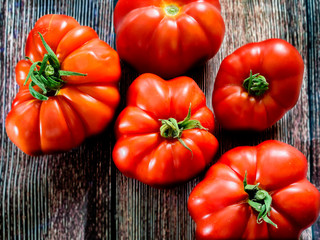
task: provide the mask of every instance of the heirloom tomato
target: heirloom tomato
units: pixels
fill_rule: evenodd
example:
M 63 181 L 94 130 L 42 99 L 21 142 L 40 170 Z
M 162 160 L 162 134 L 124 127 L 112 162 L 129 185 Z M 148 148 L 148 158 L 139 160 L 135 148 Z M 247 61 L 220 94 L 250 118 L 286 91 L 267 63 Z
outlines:
M 198 184 L 191 193 L 188 202 L 188 208 L 191 216 L 195 221 L 197 226 L 196 233 L 197 239 L 298 239 L 302 231 L 314 223 L 319 215 L 320 196 L 319 192 L 307 179 L 307 161 L 304 155 L 294 147 L 278 141 L 270 140 L 262 143 L 255 147 L 244 146 L 235 148 L 223 154 L 218 162 L 209 169 L 203 181 Z
M 35 155 L 66 151 L 77 146 L 88 136 L 101 132 L 112 119 L 120 98 L 118 87 L 121 72 L 118 54 L 106 43 L 100 39 L 95 31 L 89 27 L 81 26 L 74 18 L 63 15 L 45 15 L 38 20 L 29 34 L 26 45 L 25 52 L 28 59 L 19 61 L 16 67 L 16 81 L 20 85 L 20 89 L 12 104 L 12 108 L 6 119 L 6 130 L 9 137 L 21 150 L 30 155 Z
M 113 152 L 113 159 L 115 164 L 122 173 L 127 176 L 138 180 L 149 185 L 157 187 L 163 187 L 186 181 L 195 176 L 200 172 L 209 164 L 217 150 L 218 142 L 212 133 L 214 128 L 214 119 L 213 114 L 206 105 L 206 99 L 204 94 L 193 80 L 188 77 L 179 77 L 169 81 L 166 81 L 153 74 L 143 74 L 134 81 L 129 88 L 127 99 L 127 106 L 119 115 L 115 125 L 115 129 L 117 140 Z
M 225 26 L 220 11 L 220 5 L 219 0 L 119 0 L 115 8 L 114 15 L 114 23 L 116 35 L 116 45 L 120 58 L 126 61 L 134 67 L 140 72 L 147 72 L 154 73 L 162 77 L 169 78 L 175 77 L 183 74 L 193 66 L 203 63 L 214 56 L 218 51 L 222 43 L 225 31 Z
M 215 116 L 223 128 L 234 130 L 252 130 L 261 131 L 271 126 L 279 120 L 289 110 L 294 107 L 298 99 L 302 83 L 304 68 L 304 64 L 299 52 L 292 45 L 285 41 L 280 39 L 272 39 L 261 42 L 248 44 L 240 48 L 223 60 L 219 70 L 215 81 L 212 100 Z

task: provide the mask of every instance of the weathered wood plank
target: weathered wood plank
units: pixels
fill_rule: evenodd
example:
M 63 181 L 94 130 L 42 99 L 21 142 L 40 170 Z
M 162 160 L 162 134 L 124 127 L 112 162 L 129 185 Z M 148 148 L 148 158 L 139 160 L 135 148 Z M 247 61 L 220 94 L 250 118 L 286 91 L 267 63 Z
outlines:
M 76 1 L 70 0 L 59 1 L 55 0 L 39 1 L 8 1 L 0 0 L 1 44 L 0 66 L 1 70 L 1 133 L 0 194 L 0 220 L 1 224 L 0 231 L 0 239 L 90 239 L 97 238 L 111 239 L 111 225 L 113 217 L 111 209 L 111 150 L 113 142 L 113 128 L 109 128 L 100 135 L 89 139 L 79 148 L 65 154 L 33 158 L 25 155 L 10 142 L 6 135 L 4 127 L 5 117 L 11 108 L 11 103 L 18 89 L 14 76 L 14 68 L 18 60 L 24 58 L 24 46 L 29 32 L 38 18 L 49 13 L 58 13 L 65 14 L 75 17 L 81 24 L 90 26 L 96 30 L 101 38 L 113 46 L 114 38 L 112 19 L 113 1 Z
M 14 68 L 17 61 L 23 58 L 25 41 L 29 32 L 38 18 L 46 13 L 61 13 L 75 17 L 81 24 L 90 26 L 96 30 L 101 38 L 114 47 L 114 35 L 112 23 L 112 12 L 116 1 L 110 0 L 84 1 L 68 0 L 36 0 L 32 1 L 20 0 L 0 0 L 0 77 L 1 126 L 0 175 L 0 239 L 194 239 L 195 224 L 190 218 L 186 207 L 189 193 L 200 180 L 203 174 L 187 183 L 173 189 L 163 190 L 154 189 L 134 180 L 124 177 L 116 168 L 112 162 L 111 155 L 114 139 L 112 126 L 100 135 L 89 139 L 80 147 L 68 153 L 34 158 L 25 155 L 12 144 L 5 133 L 4 124 L 6 115 L 11 108 L 11 103 L 18 89 L 14 79 Z M 291 144 L 302 151 L 308 158 L 310 165 L 310 179 L 320 189 L 319 163 L 320 149 L 319 84 L 319 45 L 320 41 L 319 24 L 319 0 L 276 0 L 272 1 L 264 0 L 221 0 L 222 12 L 226 25 L 226 34 L 223 45 L 216 57 L 202 68 L 192 71 L 187 74 L 196 80 L 207 96 L 207 103 L 212 110 L 211 95 L 215 76 L 223 58 L 245 43 L 262 40 L 273 37 L 279 37 L 292 43 L 302 55 L 306 66 L 305 76 L 300 98 L 296 106 L 277 124 L 264 132 L 244 135 L 225 131 L 217 126 L 215 133 L 220 143 L 219 152 L 213 162 L 217 160 L 222 153 L 238 145 L 254 145 L 268 139 L 277 139 Z M 130 84 L 138 74 L 124 63 L 120 88 L 122 100 L 118 113 L 125 105 L 125 95 Z M 302 239 L 320 239 L 320 220 L 314 225 L 312 235 L 310 228 L 303 233 Z
M 310 157 L 311 179 L 314 185 L 315 184 L 319 190 L 320 188 L 320 118 L 319 114 L 320 104 L 320 37 L 320 18 L 319 14 L 320 10 L 320 1 L 315 0 L 311 0 L 307 2 L 307 3 L 308 41 L 308 75 L 309 79 L 308 83 L 309 107 L 310 112 L 309 116 L 310 132 L 310 138 L 309 140 L 311 145 L 310 150 Z M 313 227 L 313 239 L 320 239 L 320 222 L 319 219 Z

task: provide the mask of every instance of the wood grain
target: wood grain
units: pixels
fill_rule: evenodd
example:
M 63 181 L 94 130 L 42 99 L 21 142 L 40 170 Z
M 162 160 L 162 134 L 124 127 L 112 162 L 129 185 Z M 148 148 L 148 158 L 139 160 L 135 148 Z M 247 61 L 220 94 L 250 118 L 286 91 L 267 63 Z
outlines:
M 175 188 L 164 190 L 154 189 L 139 182 L 125 177 L 118 171 L 112 162 L 111 154 L 114 143 L 113 124 L 101 134 L 87 140 L 78 148 L 64 154 L 40 157 L 29 157 L 16 148 L 8 138 L 5 132 L 5 119 L 18 88 L 15 82 L 14 69 L 17 62 L 24 57 L 24 48 L 27 36 L 37 19 L 44 14 L 53 13 L 66 14 L 72 16 L 83 25 L 87 25 L 95 29 L 101 38 L 114 47 L 115 37 L 113 29 L 112 15 L 116 1 L 108 0 L 93 0 L 89 1 L 61 0 L 28 1 L 24 0 L 0 0 L 0 100 L 1 104 L 0 197 L 0 239 L 194 239 L 195 225 L 189 215 L 186 207 L 189 194 L 193 188 L 203 177 L 204 173 L 187 183 Z M 309 178 L 320 190 L 320 119 L 319 115 L 320 101 L 319 63 L 320 57 L 320 37 L 319 24 L 320 0 L 221 0 L 222 14 L 226 24 L 226 35 L 219 53 L 203 67 L 191 71 L 186 74 L 195 79 L 207 96 L 207 103 L 212 110 L 211 97 L 215 77 L 222 59 L 239 47 L 247 43 L 275 37 L 285 39 L 294 45 L 302 55 L 306 66 L 303 84 L 298 104 L 274 126 L 261 133 L 252 133 L 245 136 L 221 129 L 217 123 L 215 134 L 221 145 L 213 163 L 227 150 L 240 145 L 255 145 L 267 139 L 276 139 L 293 145 L 307 156 L 310 168 Z M 126 64 L 122 63 L 123 73 L 120 85 L 122 99 L 118 114 L 125 106 L 125 97 L 129 84 L 139 75 Z M 320 239 L 320 220 L 314 226 L 303 233 L 302 239 Z
M 308 30 L 307 34 L 308 38 L 308 43 L 307 47 L 308 51 L 308 69 L 307 67 L 308 79 L 309 112 L 310 138 L 309 137 L 310 145 L 310 150 L 309 157 L 310 161 L 311 177 L 311 182 L 316 185 L 319 190 L 320 186 L 320 118 L 319 114 L 320 100 L 320 32 L 320 19 L 319 15 L 320 9 L 320 1 L 307 1 L 307 22 Z M 313 239 L 320 239 L 320 221 L 318 220 L 313 226 Z

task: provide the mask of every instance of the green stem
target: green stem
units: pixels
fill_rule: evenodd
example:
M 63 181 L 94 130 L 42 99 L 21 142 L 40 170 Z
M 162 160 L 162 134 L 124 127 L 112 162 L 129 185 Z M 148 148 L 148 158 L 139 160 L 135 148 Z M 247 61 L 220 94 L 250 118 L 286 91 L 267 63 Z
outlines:
M 75 72 L 65 71 L 60 70 L 60 64 L 57 57 L 53 51 L 50 47 L 45 41 L 42 35 L 38 32 L 40 36 L 42 42 L 47 52 L 44 56 L 42 61 L 33 62 L 30 58 L 26 57 L 32 64 L 24 84 L 25 86 L 31 77 L 31 81 L 29 85 L 29 90 L 32 96 L 40 100 L 48 100 L 48 94 L 55 95 L 59 90 L 63 86 L 64 82 L 61 78 L 61 76 L 86 76 L 86 74 L 79 73 Z M 37 86 L 41 89 L 35 90 L 33 86 Z
M 160 128 L 160 135 L 165 138 L 172 139 L 176 139 L 187 149 L 193 154 L 192 151 L 181 138 L 183 130 L 193 129 L 197 129 L 195 128 L 207 130 L 209 129 L 204 128 L 198 120 L 190 120 L 191 116 L 191 103 L 190 105 L 187 116 L 186 117 L 183 121 L 177 122 L 177 120 L 173 118 L 169 118 L 168 120 L 163 119 L 159 119 L 160 122 L 161 120 L 162 125 Z
M 269 88 L 269 84 L 266 80 L 266 78 L 258 73 L 253 75 L 252 76 L 252 72 L 250 69 L 250 76 L 246 79 L 245 79 L 243 83 L 243 87 L 247 90 L 249 95 L 256 96 L 260 96 L 264 94 Z
M 244 187 L 245 192 L 249 195 L 248 203 L 253 209 L 259 213 L 257 218 L 257 222 L 259 225 L 263 221 L 272 225 L 277 228 L 278 228 L 276 224 L 270 219 L 269 219 L 271 208 L 272 198 L 268 192 L 259 188 L 259 183 L 255 185 L 251 185 L 247 184 L 247 170 L 243 181 Z
M 164 9 L 165 13 L 169 16 L 174 16 L 178 14 L 180 10 L 178 6 L 173 4 L 169 5 L 168 5 L 164 7 Z
M 48 76 L 53 76 L 55 74 L 55 70 L 54 69 L 51 65 L 47 65 L 45 69 L 45 75 Z

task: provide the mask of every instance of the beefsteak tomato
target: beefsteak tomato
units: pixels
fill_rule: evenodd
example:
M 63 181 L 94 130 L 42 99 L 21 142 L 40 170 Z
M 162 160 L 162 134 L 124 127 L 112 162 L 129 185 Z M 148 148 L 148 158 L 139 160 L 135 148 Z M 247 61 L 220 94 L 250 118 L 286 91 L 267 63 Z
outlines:
M 38 20 L 28 36 L 25 50 L 26 56 L 30 59 L 19 61 L 16 67 L 16 81 L 20 85 L 20 89 L 13 102 L 11 110 L 6 119 L 6 130 L 9 137 L 24 153 L 35 155 L 66 151 L 77 146 L 88 136 L 101 132 L 112 119 L 116 108 L 120 100 L 120 95 L 118 89 L 118 83 L 121 73 L 119 58 L 117 53 L 106 43 L 100 39 L 95 31 L 89 27 L 81 26 L 74 18 L 63 15 L 45 15 Z
M 304 68 L 304 64 L 299 52 L 292 45 L 285 41 L 280 39 L 272 39 L 261 42 L 248 44 L 240 48 L 226 58 L 222 62 L 215 81 L 212 100 L 215 116 L 223 128 L 234 130 L 252 130 L 261 131 L 271 126 L 279 120 L 289 110 L 294 107 L 298 99 L 302 83 Z
M 218 142 L 212 133 L 214 129 L 214 119 L 213 114 L 206 105 L 206 99 L 204 94 L 193 80 L 187 77 L 179 77 L 169 81 L 166 81 L 153 74 L 143 74 L 135 80 L 129 88 L 127 98 L 127 106 L 119 115 L 115 125 L 115 131 L 117 139 L 113 152 L 113 159 L 115 164 L 122 173 L 129 177 L 137 179 L 142 182 L 155 187 L 163 187 L 186 181 L 195 176 L 207 166 L 212 159 L 218 148 Z
M 195 221 L 197 225 L 196 233 L 197 239 L 297 239 L 303 230 L 313 224 L 319 215 L 320 197 L 319 191 L 306 179 L 307 173 L 307 161 L 303 154 L 292 146 L 273 140 L 268 140 L 255 147 L 237 147 L 223 154 L 220 160 L 209 169 L 203 181 L 198 184 L 191 193 L 188 202 L 188 208 L 191 216 Z
M 218 0 L 119 0 L 115 8 L 114 15 L 114 23 L 116 35 L 116 45 L 120 58 L 126 61 L 142 73 L 149 72 L 167 78 L 175 77 L 184 73 L 194 65 L 202 63 L 211 58 L 217 53 L 222 43 L 225 31 L 225 25 L 220 13 L 221 8 Z

